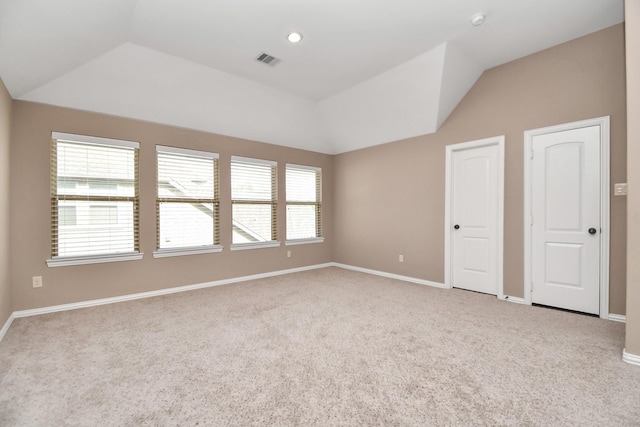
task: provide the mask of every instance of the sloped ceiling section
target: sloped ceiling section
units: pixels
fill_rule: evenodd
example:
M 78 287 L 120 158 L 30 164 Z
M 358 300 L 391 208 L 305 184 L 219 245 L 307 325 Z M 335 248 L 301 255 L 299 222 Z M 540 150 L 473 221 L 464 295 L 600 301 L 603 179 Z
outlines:
M 336 151 L 350 151 L 387 142 L 435 132 L 449 115 L 482 73 L 481 67 L 448 43 L 444 43 L 430 51 L 362 83 L 320 102 L 319 107 L 329 140 Z
M 117 115 L 321 152 L 334 154 L 436 131 L 484 70 L 623 21 L 622 0 L 399 0 L 395 1 L 339 0 L 0 0 L 0 76 L 13 98 Z M 282 59 L 276 66 L 270 67 L 255 60 L 262 51 Z M 470 17 L 477 12 L 487 13 L 487 20 L 481 28 L 470 25 Z M 299 29 L 305 37 L 296 45 L 286 42 L 286 33 Z
M 440 95 L 438 109 L 436 128 L 437 129 L 441 126 L 462 99 L 472 87 L 483 72 L 483 68 L 460 49 L 451 43 L 447 43 L 447 46 L 442 71 L 442 78 L 440 84 Z
M 14 99 L 19 99 L 27 92 L 99 56 L 125 42 L 127 38 L 132 14 L 136 4 L 136 0 L 69 0 L 53 2 L 49 0 L 0 0 L 0 75 Z
M 24 95 L 20 99 L 156 122 L 281 145 L 316 151 L 326 148 L 324 135 L 321 131 L 315 103 L 256 82 L 131 43 L 125 43 L 105 54 Z
M 435 132 L 483 71 L 480 67 L 447 43 L 356 86 L 319 102 L 315 102 L 259 83 L 132 43 L 124 44 L 22 95 L 20 99 L 156 122 L 281 145 L 333 154 Z

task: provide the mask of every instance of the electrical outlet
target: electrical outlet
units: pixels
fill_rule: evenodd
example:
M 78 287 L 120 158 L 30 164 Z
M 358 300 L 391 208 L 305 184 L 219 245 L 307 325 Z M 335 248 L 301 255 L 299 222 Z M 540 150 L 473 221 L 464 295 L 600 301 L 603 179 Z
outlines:
M 287 252 L 287 258 L 290 258 L 291 256 L 292 255 L 290 250 L 288 251 Z
M 402 262 L 400 263 L 404 262 L 404 257 L 401 253 L 399 256 L 399 262 Z
M 32 279 L 32 284 L 33 288 L 41 288 L 43 285 L 42 276 L 33 276 Z
M 627 183 L 616 183 L 614 186 L 614 196 L 623 196 L 627 195 Z

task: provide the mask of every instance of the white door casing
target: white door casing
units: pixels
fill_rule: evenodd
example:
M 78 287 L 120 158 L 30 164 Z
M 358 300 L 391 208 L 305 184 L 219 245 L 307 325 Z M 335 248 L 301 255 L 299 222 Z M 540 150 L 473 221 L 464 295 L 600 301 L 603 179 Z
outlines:
M 608 141 L 609 129 L 607 117 L 525 132 L 525 303 L 536 303 L 608 317 L 608 278 L 609 194 Z
M 481 140 L 447 146 L 446 166 L 445 239 L 445 284 L 449 287 L 454 287 L 496 295 L 503 297 L 502 283 L 503 271 L 503 204 L 504 160 L 504 136 L 500 136 Z

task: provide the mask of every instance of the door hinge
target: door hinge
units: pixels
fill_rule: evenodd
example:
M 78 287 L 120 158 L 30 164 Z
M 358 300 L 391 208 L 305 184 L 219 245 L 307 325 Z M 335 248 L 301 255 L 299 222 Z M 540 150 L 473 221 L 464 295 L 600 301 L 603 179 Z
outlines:
M 530 159 L 534 159 L 534 151 L 532 146 L 530 153 Z

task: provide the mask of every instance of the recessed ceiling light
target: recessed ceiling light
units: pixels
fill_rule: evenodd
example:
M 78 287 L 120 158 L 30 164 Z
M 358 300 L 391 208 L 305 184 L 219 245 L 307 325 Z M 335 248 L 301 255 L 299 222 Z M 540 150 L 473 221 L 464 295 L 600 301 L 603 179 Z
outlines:
M 482 25 L 485 20 L 485 15 L 481 13 L 478 13 L 471 18 L 471 21 L 472 25 L 477 26 L 478 26 Z
M 302 34 L 301 34 L 297 32 L 292 32 L 287 35 L 287 40 L 293 43 L 297 43 L 301 41 L 303 37 Z

